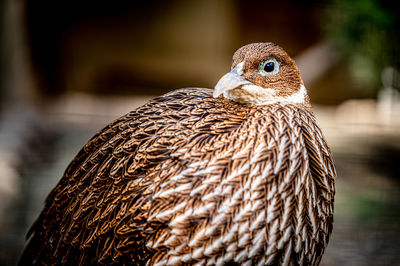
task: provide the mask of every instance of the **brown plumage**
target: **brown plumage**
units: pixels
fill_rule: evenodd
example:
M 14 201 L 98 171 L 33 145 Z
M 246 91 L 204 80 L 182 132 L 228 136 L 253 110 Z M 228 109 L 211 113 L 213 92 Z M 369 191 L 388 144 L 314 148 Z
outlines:
M 334 184 L 335 170 L 330 151 L 316 122 L 298 70 L 293 60 L 279 47 L 270 43 L 259 43 L 242 47 L 234 54 L 232 70 L 219 81 L 214 92 L 209 89 L 190 88 L 174 91 L 153 100 L 113 122 L 102 130 L 87 143 L 68 167 L 59 183 L 47 198 L 45 208 L 29 232 L 30 239 L 19 264 L 117 264 L 178 265 L 182 264 L 221 265 L 232 263 L 247 265 L 317 265 L 327 245 L 333 221 Z

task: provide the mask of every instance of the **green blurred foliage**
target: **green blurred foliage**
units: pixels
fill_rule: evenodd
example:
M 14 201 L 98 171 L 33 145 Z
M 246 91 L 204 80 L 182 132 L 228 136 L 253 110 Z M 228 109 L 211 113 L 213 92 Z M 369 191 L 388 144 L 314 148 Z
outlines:
M 380 1 L 376 0 L 333 0 L 332 4 L 327 8 L 325 15 L 325 30 L 327 38 L 344 58 L 355 81 L 360 88 L 369 90 L 370 94 L 375 94 L 381 86 L 381 73 L 384 67 L 389 66 L 395 66 L 398 64 L 396 56 L 399 46 L 398 37 L 396 31 L 397 18 L 394 11 L 383 7 Z

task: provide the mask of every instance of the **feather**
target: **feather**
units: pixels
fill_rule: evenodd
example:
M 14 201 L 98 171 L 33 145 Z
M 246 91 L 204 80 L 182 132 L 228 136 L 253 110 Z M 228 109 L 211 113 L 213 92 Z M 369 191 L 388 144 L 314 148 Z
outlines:
M 263 105 L 245 105 L 222 97 L 214 98 L 211 89 L 188 88 L 174 91 L 153 100 L 113 122 L 98 133 L 85 145 L 68 167 L 60 181 L 48 197 L 44 209 L 30 231 L 31 237 L 19 264 L 97 263 L 106 264 L 146 264 L 151 265 L 178 264 L 182 261 L 189 264 L 201 263 L 208 264 L 236 262 L 247 264 L 318 264 L 329 239 L 332 228 L 335 169 L 330 151 L 316 122 L 309 103 L 278 103 Z

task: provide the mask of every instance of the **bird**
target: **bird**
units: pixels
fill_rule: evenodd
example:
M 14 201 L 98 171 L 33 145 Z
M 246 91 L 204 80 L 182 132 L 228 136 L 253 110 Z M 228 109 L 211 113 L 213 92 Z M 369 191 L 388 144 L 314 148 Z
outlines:
M 187 88 L 175 90 L 153 99 L 142 106 L 113 121 L 88 141 L 68 166 L 60 181 L 47 197 L 43 210 L 28 232 L 27 240 L 19 265 L 47 264 L 105 265 L 318 265 L 327 246 L 332 229 L 336 171 L 331 151 L 316 121 L 306 88 L 294 60 L 278 45 L 267 42 L 248 44 L 238 49 L 233 55 L 231 71 L 221 77 L 214 89 L 200 88 Z

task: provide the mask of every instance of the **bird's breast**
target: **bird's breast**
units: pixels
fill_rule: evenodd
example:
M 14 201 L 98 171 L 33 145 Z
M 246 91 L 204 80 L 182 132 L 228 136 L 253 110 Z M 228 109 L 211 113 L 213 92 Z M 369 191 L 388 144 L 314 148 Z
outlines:
M 311 174 L 307 151 L 302 133 L 302 116 L 310 114 L 293 106 L 282 106 L 278 105 L 266 110 L 257 109 L 254 113 L 233 130 L 218 135 L 198 134 L 181 148 L 176 150 L 171 159 L 159 174 L 161 182 L 156 186 L 153 196 L 153 206 L 150 210 L 149 223 L 163 223 L 167 225 L 155 236 L 149 236 L 148 248 L 156 250 L 168 249 L 168 254 L 156 256 L 158 262 L 181 261 L 192 263 L 200 261 L 226 263 L 232 261 L 239 263 L 283 260 L 285 256 L 275 255 L 281 251 L 300 252 L 300 246 L 318 241 L 309 239 L 305 232 L 312 232 L 316 234 L 320 230 L 328 230 L 316 222 L 317 213 L 315 213 L 319 193 Z

